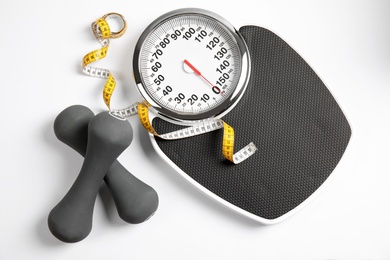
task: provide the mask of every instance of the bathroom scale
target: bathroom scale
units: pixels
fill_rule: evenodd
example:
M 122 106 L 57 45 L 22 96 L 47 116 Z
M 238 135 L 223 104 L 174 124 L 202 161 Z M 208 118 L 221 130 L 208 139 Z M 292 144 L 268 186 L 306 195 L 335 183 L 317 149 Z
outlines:
M 332 173 L 342 158 L 351 137 L 351 128 L 342 110 L 322 80 L 301 56 L 281 38 L 270 30 L 257 26 L 243 26 L 237 32 L 245 43 L 248 52 L 247 81 L 243 90 L 234 101 L 235 105 L 227 111 L 221 111 L 219 117 L 233 127 L 236 135 L 234 142 L 236 147 L 243 147 L 252 141 L 256 145 L 257 151 L 242 163 L 234 164 L 223 157 L 221 150 L 223 135 L 222 129 L 187 138 L 172 140 L 166 140 L 157 136 L 149 135 L 154 148 L 164 161 L 199 190 L 223 205 L 250 218 L 265 224 L 277 223 L 291 215 L 307 203 L 314 193 L 320 189 Z M 183 88 L 169 100 L 168 98 L 179 86 L 168 84 L 170 72 L 162 70 L 167 65 L 162 60 L 163 55 L 168 55 L 168 46 L 177 38 L 186 43 L 192 37 L 194 42 L 201 41 L 203 46 L 217 56 L 212 59 L 219 62 L 216 71 L 222 75 L 217 81 L 224 81 L 224 69 L 237 70 L 232 64 L 237 65 L 240 61 L 229 57 L 229 51 L 233 49 L 232 56 L 235 56 L 234 47 L 229 45 L 229 34 L 218 39 L 205 28 L 200 26 L 192 31 L 185 26 L 180 30 L 175 31 L 175 23 L 171 22 L 172 26 L 160 27 L 173 31 L 164 37 L 156 37 L 162 44 L 158 49 L 154 43 L 154 58 L 149 60 L 153 65 L 154 86 L 161 84 L 159 89 L 161 96 L 157 101 L 166 99 L 179 104 L 182 95 L 186 97 L 183 102 L 192 97 L 199 99 L 199 107 L 203 106 L 201 96 L 204 102 L 212 100 L 210 92 L 202 89 L 192 95 Z M 151 123 L 156 132 L 163 133 L 172 132 L 184 127 L 179 124 L 156 116 Z M 183 70 L 192 73 L 194 77 L 201 76 L 203 83 L 208 84 L 196 64 L 197 57 L 189 55 L 184 61 Z M 226 83 L 216 90 L 211 83 L 212 91 L 219 92 L 226 87 L 227 94 L 230 86 Z M 183 106 L 180 114 L 185 116 L 187 108 Z M 233 73 L 226 76 L 229 80 L 234 81 Z M 161 19 L 160 23 L 165 21 L 171 14 Z M 223 37 L 227 38 L 225 44 L 221 44 Z M 245 67 L 246 61 L 242 61 L 241 67 Z M 201 25 L 203 18 L 197 18 Z M 217 96 L 222 100 L 226 97 Z M 209 25 L 208 21 L 202 23 Z

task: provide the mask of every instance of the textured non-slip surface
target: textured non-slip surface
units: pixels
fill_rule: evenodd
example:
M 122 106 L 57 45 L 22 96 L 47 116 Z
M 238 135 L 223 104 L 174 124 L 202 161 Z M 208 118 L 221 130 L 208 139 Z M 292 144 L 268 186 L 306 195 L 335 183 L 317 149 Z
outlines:
M 240 30 L 248 45 L 252 61 L 252 72 L 248 88 L 239 104 L 223 119 L 235 129 L 236 137 L 235 146 L 237 151 L 253 140 L 259 150 L 249 159 L 238 165 L 234 165 L 223 158 L 221 150 L 222 131 L 217 131 L 191 138 L 173 141 L 166 141 L 156 138 L 156 142 L 163 153 L 175 164 L 197 182 L 224 200 L 248 212 L 265 219 L 274 219 L 282 216 L 299 205 L 318 189 L 333 171 L 344 153 L 351 135 L 351 129 L 343 113 L 333 97 L 321 80 L 302 58 L 285 42 L 269 30 L 254 26 L 244 26 Z M 177 129 L 178 127 L 156 118 L 152 123 L 158 132 L 163 133 Z

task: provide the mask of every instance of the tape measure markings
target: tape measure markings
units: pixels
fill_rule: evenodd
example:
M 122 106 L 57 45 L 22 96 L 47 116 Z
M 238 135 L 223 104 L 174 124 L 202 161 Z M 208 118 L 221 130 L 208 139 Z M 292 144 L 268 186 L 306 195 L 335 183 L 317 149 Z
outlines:
M 112 111 L 124 117 L 129 117 L 138 114 L 141 123 L 148 132 L 156 136 L 165 140 L 175 140 L 187 138 L 211 132 L 216 130 L 223 129 L 222 152 L 224 157 L 235 164 L 241 163 L 255 153 L 257 149 L 253 142 L 250 143 L 234 154 L 234 142 L 235 136 L 234 129 L 228 124 L 221 119 L 212 119 L 206 120 L 194 125 L 178 130 L 163 134 L 159 134 L 153 127 L 150 120 L 148 107 L 141 102 L 124 109 L 114 110 Z
M 130 117 L 138 114 L 138 103 L 135 104 L 126 108 L 120 109 L 116 109 L 112 110 L 112 112 L 120 115 L 123 117 Z
M 126 22 L 123 16 L 119 14 L 115 13 L 108 13 L 91 24 L 92 30 L 96 38 L 102 47 L 102 48 L 90 52 L 84 56 L 82 65 L 83 69 L 83 73 L 89 76 L 93 77 L 97 77 L 107 79 L 103 89 L 103 98 L 104 102 L 110 111 L 110 103 L 112 95 L 116 86 L 116 82 L 110 71 L 106 69 L 88 66 L 89 64 L 102 59 L 106 57 L 108 51 L 109 43 L 110 43 L 109 38 L 118 38 L 122 36 L 126 30 L 127 26 Z M 111 31 L 110 27 L 107 21 L 107 20 L 111 19 L 119 19 L 122 23 L 123 26 L 119 32 L 115 32 Z

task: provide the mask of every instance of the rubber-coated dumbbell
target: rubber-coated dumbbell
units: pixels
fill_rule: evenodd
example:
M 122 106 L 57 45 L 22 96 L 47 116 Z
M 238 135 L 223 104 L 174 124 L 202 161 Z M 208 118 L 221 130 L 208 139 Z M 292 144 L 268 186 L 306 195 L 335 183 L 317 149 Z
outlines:
M 154 214 L 158 207 L 159 199 L 156 191 L 151 187 L 134 176 L 129 172 L 116 160 L 111 166 L 104 178 L 104 180 L 112 195 L 119 215 L 123 220 L 129 223 L 134 224 L 142 223 Z M 89 122 L 94 116 L 93 112 L 87 107 L 80 105 L 74 105 L 63 110 L 56 118 L 54 122 L 54 130 L 55 134 L 59 140 L 68 145 L 84 156 L 86 151 L 88 135 L 88 126 Z
M 66 195 L 49 214 L 48 222 L 49 228 L 55 237 L 65 242 L 76 242 L 82 240 L 90 233 L 92 226 L 92 217 L 95 200 L 102 181 L 104 177 L 108 186 L 113 194 L 114 199 L 121 216 L 128 222 L 139 223 L 145 220 L 155 212 L 158 204 L 158 197 L 154 190 L 131 175 L 115 160 L 130 143 L 132 139 L 132 129 L 127 120 L 118 118 L 107 112 L 102 113 L 94 117 L 90 110 L 82 106 L 73 106 L 63 111 L 56 119 L 54 126 L 55 132 L 58 138 L 75 149 L 81 154 L 85 154 L 85 161 L 78 177 Z M 147 190 L 145 194 L 149 194 L 149 199 L 146 204 L 146 210 L 137 211 L 142 194 L 137 193 L 139 183 L 143 184 L 141 190 Z M 135 187 L 131 192 L 126 192 Z M 136 180 L 133 186 L 132 180 Z

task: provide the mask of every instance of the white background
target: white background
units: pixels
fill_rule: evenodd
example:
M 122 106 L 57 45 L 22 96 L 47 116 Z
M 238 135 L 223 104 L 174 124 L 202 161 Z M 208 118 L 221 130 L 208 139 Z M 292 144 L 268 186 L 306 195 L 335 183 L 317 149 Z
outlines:
M 166 0 L 132 1 L 85 1 L 13 0 L 0 3 L 0 14 L 1 132 L 0 211 L 0 259 L 285 259 L 390 259 L 390 11 L 390 0 L 266 1 L 221 1 L 199 0 L 195 2 Z M 284 39 L 307 60 L 329 87 L 350 120 L 353 130 L 353 137 L 345 155 L 326 187 L 308 206 L 279 224 L 265 226 L 222 207 L 198 191 L 168 166 L 156 155 L 145 132 L 136 118 L 129 119 L 135 131 L 134 143 L 119 157 L 122 164 L 135 175 L 156 189 L 160 199 L 158 211 L 150 220 L 138 225 L 127 224 L 118 217 L 107 189 L 98 197 L 95 207 L 93 229 L 89 236 L 79 243 L 68 244 L 58 241 L 47 228 L 47 215 L 66 193 L 76 177 L 82 164 L 82 157 L 55 138 L 52 126 L 56 115 L 68 106 L 79 103 L 88 106 L 96 113 L 105 110 L 101 95 L 104 80 L 85 76 L 81 72 L 81 59 L 86 53 L 99 47 L 90 30 L 90 23 L 108 12 L 119 12 L 127 18 L 128 30 L 123 37 L 112 41 L 107 57 L 98 64 L 110 69 L 119 82 L 112 101 L 113 107 L 121 108 L 140 100 L 132 76 L 132 55 L 137 38 L 149 23 L 163 13 L 181 7 L 198 7 L 217 12 L 238 28 L 244 25 L 258 25 L 271 29 Z

